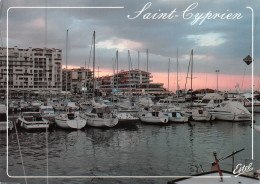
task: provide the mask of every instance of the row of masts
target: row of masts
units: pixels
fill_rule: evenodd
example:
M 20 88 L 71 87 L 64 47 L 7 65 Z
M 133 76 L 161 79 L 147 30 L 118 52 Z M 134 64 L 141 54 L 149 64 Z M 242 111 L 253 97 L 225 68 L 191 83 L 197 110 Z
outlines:
M 91 48 L 91 50 L 93 45 L 93 54 L 92 58 L 93 62 L 93 87 L 92 94 L 94 98 L 95 96 L 96 83 L 95 80 L 95 49 L 96 35 L 94 30 L 93 34 L 93 38 Z M 66 64 L 66 101 L 67 99 L 67 94 L 68 70 L 67 66 L 68 64 L 68 28 L 66 31 L 66 60 L 65 58 Z M 118 49 L 116 52 L 115 63 L 115 67 L 113 65 L 113 72 L 115 76 L 115 70 L 116 68 L 116 77 L 117 83 L 116 87 L 118 88 L 119 67 L 118 60 Z M 190 56 L 190 60 L 189 64 L 188 71 L 190 70 L 191 80 L 191 97 L 192 95 L 192 89 L 193 69 L 193 50 L 192 48 Z M 146 50 L 146 66 L 147 78 L 146 76 L 147 82 L 147 90 L 149 90 L 149 64 L 149 53 L 147 48 Z M 176 87 L 177 100 L 178 102 L 179 92 L 179 80 L 178 75 L 179 69 L 178 56 L 178 48 L 177 51 L 177 89 Z M 130 84 L 131 73 L 131 66 L 132 68 L 130 52 L 128 49 L 128 55 L 129 75 L 129 84 Z M 169 84 L 170 86 L 170 77 L 169 79 L 170 71 L 170 59 L 169 57 L 168 70 L 168 91 L 170 91 Z M 140 53 L 138 50 L 138 69 L 139 71 L 140 63 Z M 187 74 L 185 86 L 185 90 L 188 76 L 188 73 Z M 115 86 L 114 85 L 115 81 L 113 79 L 113 91 Z M 131 91 L 131 86 L 129 85 L 129 91 L 130 89 Z M 85 69 L 87 67 L 85 62 Z M 88 64 L 88 68 L 89 70 L 89 66 Z M 91 57 L 91 52 L 90 55 Z M 86 86 L 86 81 L 85 84 Z M 191 68 L 190 66 L 191 64 Z

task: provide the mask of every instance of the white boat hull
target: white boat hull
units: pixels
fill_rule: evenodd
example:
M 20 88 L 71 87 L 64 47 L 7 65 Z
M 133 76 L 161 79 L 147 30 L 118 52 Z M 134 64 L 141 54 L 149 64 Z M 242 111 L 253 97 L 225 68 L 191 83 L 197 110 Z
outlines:
M 141 115 L 140 120 L 145 123 L 155 124 L 159 124 L 164 123 L 164 124 L 168 123 L 168 119 L 169 121 L 168 117 L 148 117 L 142 116 Z
M 209 112 L 213 115 L 214 115 L 216 120 L 234 121 L 250 121 L 252 117 L 250 116 L 252 115 L 246 114 L 235 115 L 234 113 L 222 112 Z
M 40 129 L 46 129 L 47 128 L 48 129 L 49 128 L 49 124 L 28 124 L 24 123 L 22 126 L 23 128 L 27 130 Z
M 260 113 L 260 105 L 255 105 L 254 108 L 254 112 L 256 113 Z M 247 110 L 250 112 L 252 112 L 252 106 L 246 106 Z
M 210 121 L 215 119 L 216 118 L 212 115 L 198 116 L 194 116 L 193 114 L 192 119 L 195 121 Z
M 40 121 L 29 121 L 25 120 L 21 115 L 17 120 L 17 124 L 22 128 L 26 129 L 27 130 L 40 129 L 44 129 L 49 128 L 49 121 L 45 120 L 47 119 L 43 119 Z
M 101 118 L 90 118 L 86 119 L 87 123 L 86 124 L 90 126 L 97 127 L 113 127 L 117 125 L 118 123 L 118 118 L 103 119 Z
M 84 128 L 86 124 L 86 120 L 79 118 L 73 119 L 75 120 L 63 119 L 58 117 L 54 119 L 56 120 L 55 121 L 57 125 L 59 128 L 70 129 L 79 129 L 77 130 Z
M 139 119 L 136 114 L 136 116 L 135 116 L 130 113 L 124 112 L 118 112 L 120 113 L 116 113 L 118 114 L 116 115 L 120 122 L 121 121 L 134 121 L 139 120 Z

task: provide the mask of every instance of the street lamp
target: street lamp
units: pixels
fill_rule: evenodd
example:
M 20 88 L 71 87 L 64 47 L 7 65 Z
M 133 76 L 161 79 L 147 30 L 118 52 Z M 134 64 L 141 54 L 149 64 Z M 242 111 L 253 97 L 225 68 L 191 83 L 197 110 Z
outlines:
M 219 74 L 220 70 L 215 70 L 215 71 L 217 75 L 217 92 L 218 90 L 218 72 Z

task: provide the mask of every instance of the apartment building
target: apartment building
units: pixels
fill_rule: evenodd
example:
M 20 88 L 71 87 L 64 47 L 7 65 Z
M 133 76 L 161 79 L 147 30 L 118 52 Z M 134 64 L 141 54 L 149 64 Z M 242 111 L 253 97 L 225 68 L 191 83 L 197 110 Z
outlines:
M 93 73 L 90 69 L 86 69 L 83 67 L 78 68 L 68 69 L 66 72 L 66 69 L 63 69 L 62 72 L 62 90 L 65 91 L 66 91 L 66 74 L 67 76 L 67 91 L 71 91 L 73 93 L 77 93 L 90 92 L 90 91 L 93 86 Z
M 29 92 L 34 91 L 41 91 L 45 90 L 50 91 L 61 91 L 61 76 L 62 54 L 62 50 L 53 48 L 52 49 L 46 48 L 34 48 L 30 47 L 25 49 L 19 48 L 16 46 L 8 49 L 9 58 L 8 63 L 9 68 L 8 73 L 9 78 L 8 82 L 9 92 L 18 91 L 16 92 L 27 91 Z M 0 90 L 5 90 L 7 83 L 7 48 L 0 47 Z
M 97 79 L 99 87 L 100 90 L 110 92 L 114 89 L 119 90 L 123 92 L 147 92 L 152 93 L 161 92 L 165 91 L 165 88 L 163 88 L 164 83 L 153 83 L 153 77 L 151 73 L 149 72 L 144 71 L 136 69 L 135 70 L 125 71 L 121 71 L 117 74 L 109 76 L 109 75 L 101 77 Z

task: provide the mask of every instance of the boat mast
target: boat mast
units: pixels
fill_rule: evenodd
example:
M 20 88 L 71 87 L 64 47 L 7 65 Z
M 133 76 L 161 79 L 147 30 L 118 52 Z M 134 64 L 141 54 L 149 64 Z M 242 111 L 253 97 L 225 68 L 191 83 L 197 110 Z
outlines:
M 148 92 L 149 86 L 149 79 L 148 66 L 148 49 L 146 50 L 147 60 L 147 92 L 150 93 Z
M 192 94 L 193 88 L 192 84 L 193 80 L 193 48 L 191 51 L 191 107 L 192 105 Z
M 142 75 L 140 69 L 140 53 L 138 49 L 138 65 L 139 79 L 139 89 L 141 89 L 141 79 Z
M 118 49 L 116 52 L 116 68 L 117 72 L 116 76 L 117 84 L 117 91 L 119 86 L 118 75 Z
M 112 94 L 112 98 L 113 108 L 114 106 L 114 99 L 115 85 L 115 80 L 114 79 L 116 78 L 113 78 L 113 85 Z M 115 67 L 114 62 L 112 65 L 113 72 L 113 76 L 115 76 Z M 113 58 L 112 61 L 113 62 Z
M 95 30 L 93 33 L 93 97 L 95 97 Z
M 131 79 L 131 74 L 130 69 L 131 71 L 130 60 L 130 52 L 128 49 L 128 64 L 129 70 L 128 75 L 128 79 L 129 83 L 128 81 L 129 87 L 129 98 L 130 96 L 131 88 L 131 84 L 130 77 Z
M 177 89 L 176 87 L 177 91 L 177 104 L 178 104 L 179 90 L 179 85 L 178 81 L 179 83 L 178 76 L 178 47 L 177 49 Z
M 169 88 L 169 78 L 170 66 L 170 59 L 169 57 L 168 68 L 168 93 L 170 91 Z
M 68 77 L 67 74 L 68 76 L 67 64 L 68 60 L 67 62 L 68 52 L 68 28 L 66 31 L 66 59 L 65 57 L 66 61 L 66 101 L 67 99 L 67 87 Z

